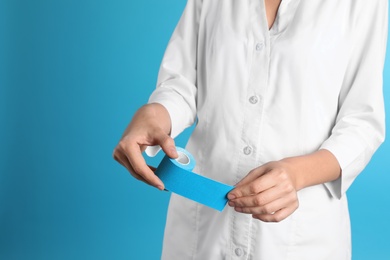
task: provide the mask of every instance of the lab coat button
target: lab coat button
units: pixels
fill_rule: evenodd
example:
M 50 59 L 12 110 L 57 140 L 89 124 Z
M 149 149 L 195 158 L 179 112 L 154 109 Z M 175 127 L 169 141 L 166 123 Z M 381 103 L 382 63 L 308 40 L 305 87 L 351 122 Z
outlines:
M 243 254 L 243 250 L 240 248 L 236 248 L 235 250 L 235 254 L 238 256 L 242 256 Z
M 263 49 L 264 45 L 264 43 L 262 42 L 256 44 L 256 49 L 257 51 L 261 51 Z
M 246 146 L 243 150 L 244 154 L 246 155 L 250 155 L 252 152 L 252 148 L 250 146 Z
M 258 101 L 258 97 L 256 96 L 252 96 L 249 98 L 249 102 L 252 104 L 256 104 Z

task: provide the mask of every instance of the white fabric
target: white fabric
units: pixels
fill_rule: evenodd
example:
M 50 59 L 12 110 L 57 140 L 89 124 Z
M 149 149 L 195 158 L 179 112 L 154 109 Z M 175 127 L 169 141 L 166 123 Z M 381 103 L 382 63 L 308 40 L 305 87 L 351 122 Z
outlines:
M 237 213 L 228 206 L 221 213 L 173 194 L 171 198 L 166 226 L 162 258 L 170 260 L 197 259 L 201 260 L 230 259 L 282 260 L 287 259 L 334 260 L 351 259 L 349 214 L 345 192 L 370 159 L 374 152 L 384 139 L 384 111 L 382 89 L 382 77 L 387 35 L 387 0 L 282 0 L 274 26 L 268 31 L 264 2 L 259 0 L 188 0 L 187 6 L 171 38 L 161 65 L 157 88 L 148 102 L 157 102 L 168 108 L 172 121 L 173 138 L 198 118 L 197 125 L 186 147 L 197 160 L 196 172 L 227 184 L 235 184 L 251 170 L 267 162 L 293 156 L 307 154 L 322 148 L 330 151 L 337 157 L 342 169 L 342 177 L 336 181 L 303 189 L 299 193 L 300 208 L 281 223 L 266 223 L 252 219 L 250 215 Z

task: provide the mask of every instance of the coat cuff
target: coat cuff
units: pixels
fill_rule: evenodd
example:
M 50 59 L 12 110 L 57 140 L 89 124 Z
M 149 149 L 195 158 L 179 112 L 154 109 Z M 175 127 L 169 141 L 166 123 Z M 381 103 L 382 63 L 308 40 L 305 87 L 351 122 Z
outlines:
M 367 148 L 362 145 L 358 140 L 352 140 L 355 138 L 351 137 L 343 136 L 342 138 L 334 137 L 327 140 L 323 143 L 320 149 L 325 149 L 332 153 L 338 161 L 341 169 L 341 176 L 337 179 L 333 181 L 324 184 L 333 197 L 340 199 L 342 198 L 355 179 L 368 163 L 371 157 L 372 152 L 364 152 Z M 351 140 L 345 140 L 350 138 Z

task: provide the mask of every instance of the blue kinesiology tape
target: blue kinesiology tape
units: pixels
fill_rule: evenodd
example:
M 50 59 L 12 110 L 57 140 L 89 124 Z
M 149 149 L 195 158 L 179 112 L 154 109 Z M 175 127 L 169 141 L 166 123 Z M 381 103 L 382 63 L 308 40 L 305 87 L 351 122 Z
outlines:
M 172 159 L 167 156 L 164 157 L 157 169 L 155 173 L 163 182 L 166 189 L 187 198 L 215 209 L 221 211 L 223 210 L 228 200 L 226 195 L 235 187 L 224 184 L 192 172 L 195 166 L 195 161 L 192 155 L 184 149 L 177 147 L 177 151 L 180 156 L 176 159 Z

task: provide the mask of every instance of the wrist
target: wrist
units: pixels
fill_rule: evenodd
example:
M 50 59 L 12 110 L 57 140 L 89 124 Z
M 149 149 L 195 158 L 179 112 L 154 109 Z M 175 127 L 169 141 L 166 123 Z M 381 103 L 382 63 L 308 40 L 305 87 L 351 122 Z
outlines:
M 304 174 L 302 174 L 303 170 L 300 168 L 302 167 L 298 161 L 298 157 L 289 157 L 281 160 L 281 161 L 289 174 L 294 186 L 296 191 L 298 191 L 306 187 L 305 183 Z
M 288 169 L 293 180 L 295 187 L 297 191 L 310 186 L 321 184 L 331 181 L 335 180 L 341 176 L 341 170 L 339 164 L 337 160 L 331 152 L 327 150 L 320 150 L 313 153 L 306 155 L 286 158 L 282 160 Z

